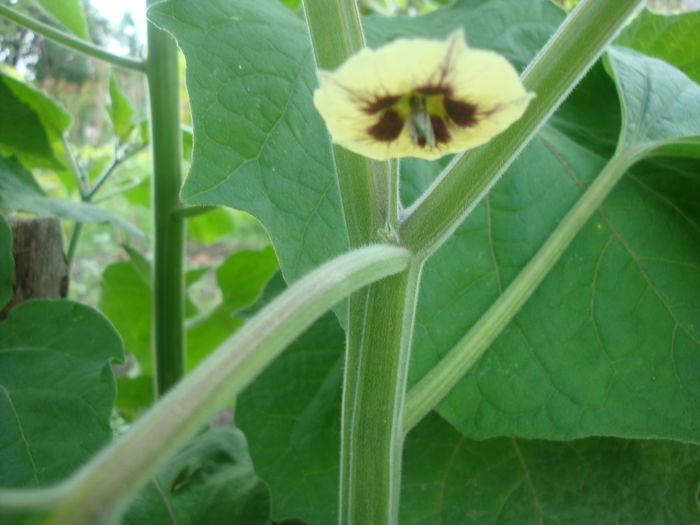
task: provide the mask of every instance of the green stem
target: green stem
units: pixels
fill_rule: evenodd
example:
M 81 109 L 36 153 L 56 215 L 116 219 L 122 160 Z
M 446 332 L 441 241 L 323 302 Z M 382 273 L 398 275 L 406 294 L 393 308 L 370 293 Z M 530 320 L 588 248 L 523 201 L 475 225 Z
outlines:
M 116 151 L 113 161 L 99 177 L 92 188 L 87 193 L 85 200 L 87 202 L 91 202 L 94 197 L 104 184 L 121 164 L 144 149 L 147 145 L 147 143 L 142 143 L 125 153 L 125 154 L 119 157 Z
M 21 14 L 6 6 L 0 5 L 0 15 L 1 15 L 39 34 L 48 38 L 57 43 L 86 55 L 108 62 L 116 66 L 141 72 L 145 71 L 145 65 L 142 60 L 126 57 L 118 56 L 89 42 L 71 35 L 48 25 Z
M 83 223 L 79 222 L 75 222 L 72 230 L 67 251 L 66 258 L 67 265 L 69 274 L 70 274 L 70 269 L 75 258 L 76 253 L 83 227 Z
M 616 154 L 555 229 L 542 246 L 503 293 L 469 331 L 408 393 L 404 417 L 404 430 L 408 431 L 442 400 L 480 357 L 512 319 L 543 280 L 575 237 L 602 203 L 614 186 L 636 159 L 626 154 Z
M 400 234 L 406 246 L 413 251 L 427 256 L 434 252 L 453 232 L 489 190 L 517 155 L 593 64 L 643 0 L 582 0 L 532 62 L 522 76 L 525 87 L 536 94 L 522 118 L 489 143 L 471 152 L 457 156 L 436 181 L 408 211 L 400 227 Z
M 150 98 L 153 165 L 154 260 L 153 265 L 153 339 L 156 375 L 156 389 L 159 395 L 163 394 L 179 381 L 184 372 L 184 283 L 183 279 L 184 221 L 176 212 L 180 207 L 179 194 L 182 178 L 179 91 L 178 51 L 175 42 L 168 34 L 149 23 L 147 31 L 148 50 L 147 75 Z M 156 0 L 148 0 L 149 6 Z
M 219 410 L 260 372 L 293 340 L 316 319 L 341 299 L 372 282 L 405 270 L 411 255 L 403 248 L 384 245 L 373 245 L 347 253 L 319 267 L 293 285 L 265 307 L 142 416 L 127 433 L 97 456 L 66 483 L 68 498 L 56 509 L 48 523 L 52 525 L 78 525 L 98 523 L 120 512 L 134 493 L 153 475 L 154 471 L 200 429 L 212 414 Z M 12 501 L 12 491 L 0 492 L 0 501 Z
M 356 384 L 349 385 L 352 396 L 345 394 L 343 419 L 344 437 L 342 456 L 340 506 L 340 523 L 345 525 L 354 524 L 380 524 L 393 525 L 397 523 L 401 474 L 401 461 L 403 442 L 403 409 L 417 295 L 422 263 L 414 260 L 405 271 L 373 284 L 367 294 L 364 329 L 357 351 L 357 368 L 353 378 Z
M 402 443 L 401 420 L 410 337 L 412 333 L 415 295 L 421 268 L 418 264 L 416 268 L 352 295 L 349 302 L 348 332 L 342 406 L 340 514 L 342 523 L 391 523 L 397 512 Z M 338 146 L 333 146 L 333 152 L 343 210 L 350 246 L 355 247 L 380 239 L 396 243 L 398 220 L 398 164 L 380 163 L 354 154 Z M 333 70 L 365 45 L 356 4 L 354 0 L 304 0 L 304 8 L 318 68 Z M 389 334 L 382 321 L 390 324 Z M 381 385 L 374 395 L 373 385 Z

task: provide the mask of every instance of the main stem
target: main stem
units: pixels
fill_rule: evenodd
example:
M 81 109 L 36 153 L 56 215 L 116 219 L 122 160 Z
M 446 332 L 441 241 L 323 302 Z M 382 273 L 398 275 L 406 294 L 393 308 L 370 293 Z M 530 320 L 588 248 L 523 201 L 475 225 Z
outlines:
M 401 457 L 403 444 L 402 419 L 407 367 L 421 264 L 413 261 L 406 271 L 386 279 L 352 295 L 349 302 L 347 326 L 347 345 L 342 406 L 340 480 L 340 522 L 344 524 L 391 524 L 397 521 Z M 399 211 L 398 186 L 398 164 L 374 162 L 334 145 L 333 153 L 349 243 L 352 248 L 375 241 L 396 242 Z M 356 4 L 354 0 L 304 0 L 304 8 L 318 68 L 332 70 L 365 45 Z
M 149 23 L 147 33 L 148 48 L 147 73 L 151 112 L 151 131 L 153 154 L 153 182 L 154 244 L 153 283 L 153 341 L 155 360 L 157 394 L 161 395 L 170 389 L 184 374 L 184 334 L 183 329 L 184 307 L 183 257 L 184 235 L 184 219 L 175 212 L 180 208 L 179 193 L 182 179 L 179 107 L 179 80 L 177 47 L 174 41 L 168 34 Z M 156 0 L 146 0 L 149 5 Z
M 357 368 L 353 374 L 354 384 L 344 386 L 353 393 L 344 397 L 342 460 L 340 506 L 340 524 L 395 524 L 398 520 L 402 449 L 403 445 L 403 409 L 417 295 L 422 263 L 414 259 L 406 270 L 372 285 L 367 292 L 362 336 L 356 348 L 357 354 L 355 361 Z

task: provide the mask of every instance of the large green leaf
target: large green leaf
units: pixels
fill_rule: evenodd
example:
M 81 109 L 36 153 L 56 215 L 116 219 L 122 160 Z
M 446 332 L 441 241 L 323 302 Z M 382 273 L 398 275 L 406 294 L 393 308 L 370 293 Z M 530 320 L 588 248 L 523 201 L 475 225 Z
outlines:
M 700 12 L 696 11 L 673 15 L 655 14 L 648 10 L 644 10 L 635 20 L 624 29 L 615 42 L 618 45 L 629 47 L 645 54 L 659 58 L 666 61 L 680 69 L 696 82 L 700 82 L 700 48 L 697 44 L 697 36 L 700 32 Z
M 60 138 L 70 124 L 70 116 L 55 102 L 39 91 L 5 74 L 0 73 L 0 105 L 3 117 L 0 121 L 0 155 L 17 155 L 27 167 L 62 168 L 62 161 L 56 156 L 56 152 L 61 150 Z
M 531 525 L 551 524 L 584 525 L 642 524 L 646 525 L 699 524 L 700 516 L 696 495 L 700 474 L 700 449 L 696 446 L 650 440 L 632 441 L 608 438 L 592 438 L 563 443 L 505 438 L 477 441 L 468 439 L 435 415 L 429 417 L 408 435 L 404 456 L 404 475 L 400 524 L 405 525 L 473 524 L 477 525 L 498 524 Z
M 144 240 L 144 234 L 133 225 L 108 211 L 87 203 L 50 198 L 40 189 L 29 172 L 23 168 L 16 158 L 12 157 L 8 158 L 0 156 L 0 209 L 8 211 L 19 211 L 33 213 L 43 216 L 47 215 L 79 222 L 108 222 L 122 229 L 142 241 Z
M 12 295 L 12 284 L 14 268 L 14 259 L 12 251 L 12 233 L 9 226 L 3 217 L 0 214 L 0 309 L 3 308 Z
M 662 441 L 632 441 L 608 438 L 587 439 L 564 443 L 503 438 L 475 442 L 433 414 L 411 431 L 405 444 L 400 524 L 493 524 L 534 525 L 543 523 L 577 525 L 625 523 L 638 524 L 700 523 L 700 514 L 695 497 L 700 475 L 700 448 Z M 327 315 L 314 325 L 264 371 L 239 398 L 236 410 L 236 422 L 249 437 L 251 453 L 259 475 L 269 484 L 273 498 L 273 519 L 295 516 L 315 525 L 337 522 L 340 393 L 343 335 L 335 318 Z
M 174 34 L 187 59 L 187 80 L 193 114 L 195 140 L 194 161 L 182 195 L 189 203 L 220 204 L 248 211 L 260 219 L 266 227 L 275 246 L 286 278 L 293 280 L 348 246 L 325 128 L 311 101 L 312 91 L 316 86 L 312 55 L 304 23 L 275 0 L 212 1 L 195 5 L 185 0 L 171 0 L 153 7 L 149 12 L 151 19 Z M 470 42 L 476 46 L 492 46 L 508 51 L 508 56 L 518 64 L 525 64 L 563 18 L 562 11 L 551 3 L 535 0 L 512 2 L 502 1 L 464 1 L 416 20 L 371 18 L 367 22 L 367 35 L 373 45 L 397 36 L 419 34 L 443 37 L 456 28 L 463 27 Z
M 147 523 L 151 525 L 169 524 L 188 525 L 210 524 L 270 525 L 270 500 L 268 488 L 256 475 L 248 453 L 246 440 L 242 433 L 230 427 L 215 427 L 196 437 L 171 459 L 133 500 L 129 510 L 123 519 L 124 525 L 139 525 Z
M 2 467 L 1 484 L 6 487 L 31 487 L 48 485 L 66 477 L 111 439 L 111 430 L 109 422 L 113 407 L 115 390 L 110 361 L 123 358 L 121 343 L 118 336 L 106 319 L 90 308 L 70 301 L 35 300 L 24 303 L 11 310 L 7 320 L 0 325 L 0 421 L 0 463 Z
M 83 2 L 80 0 L 37 0 L 44 10 L 71 32 L 76 35 L 84 39 L 88 39 L 87 26 L 83 9 Z

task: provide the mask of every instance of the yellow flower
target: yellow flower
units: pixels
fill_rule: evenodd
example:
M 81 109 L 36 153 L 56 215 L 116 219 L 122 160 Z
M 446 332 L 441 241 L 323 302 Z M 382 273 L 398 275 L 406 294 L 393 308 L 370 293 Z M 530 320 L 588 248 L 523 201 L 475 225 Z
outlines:
M 377 160 L 407 156 L 432 159 L 481 145 L 505 129 L 523 114 L 533 94 L 526 92 L 515 70 L 504 57 L 491 51 L 468 48 L 462 31 L 458 30 L 442 41 L 418 38 L 397 40 L 375 50 L 366 48 L 351 57 L 334 72 L 319 71 L 320 87 L 314 92 L 314 104 L 324 119 L 334 142 L 352 151 Z

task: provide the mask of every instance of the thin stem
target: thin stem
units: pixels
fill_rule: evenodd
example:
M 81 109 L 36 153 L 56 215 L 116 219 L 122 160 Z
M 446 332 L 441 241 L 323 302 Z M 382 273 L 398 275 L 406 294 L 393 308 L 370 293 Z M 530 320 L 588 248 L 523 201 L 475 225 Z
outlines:
M 91 202 L 95 195 L 109 178 L 121 164 L 141 151 L 147 146 L 147 143 L 142 143 L 137 146 L 129 150 L 121 156 L 115 151 L 114 159 L 103 173 L 99 177 L 92 188 L 87 193 L 85 200 L 87 202 Z
M 643 0 L 582 0 L 567 18 L 523 74 L 523 82 L 526 88 L 536 94 L 523 117 L 503 133 L 485 145 L 473 151 L 456 157 L 424 195 L 409 209 L 400 227 L 400 234 L 406 246 L 415 252 L 427 256 L 434 252 L 452 233 L 495 183 L 522 149 L 598 58 L 629 17 L 641 5 Z
M 403 409 L 418 286 L 420 281 L 421 261 L 413 261 L 405 271 L 373 284 L 368 290 L 363 331 L 358 351 L 357 368 L 354 377 L 355 384 L 350 386 L 352 397 L 346 395 L 343 418 L 344 430 L 343 435 L 340 504 L 340 523 L 345 525 L 374 523 L 392 525 L 397 523 L 401 474 L 401 461 L 403 442 Z
M 179 193 L 182 179 L 178 55 L 176 43 L 168 34 L 149 23 L 147 31 L 148 48 L 147 75 L 150 98 L 153 165 L 154 260 L 153 267 L 153 336 L 156 376 L 156 390 L 160 396 L 178 382 L 184 373 L 184 287 L 183 274 L 184 240 L 184 219 L 174 212 L 180 208 Z M 148 0 L 151 5 L 155 0 Z
M 367 284 L 405 270 L 411 255 L 403 248 L 384 245 L 374 245 L 347 253 L 321 266 L 294 284 L 264 308 L 162 398 L 121 438 L 102 452 L 67 482 L 69 496 L 57 509 L 48 523 L 52 525 L 76 525 L 91 524 L 118 513 L 164 461 L 198 431 L 208 418 L 239 392 L 293 340 L 317 318 L 344 297 Z M 12 491 L 0 492 L 0 500 L 11 501 Z
M 81 201 L 86 202 L 86 197 L 88 193 L 87 184 L 87 178 L 84 171 L 77 160 L 69 143 L 65 136 L 61 135 L 61 142 L 66 154 L 70 170 L 77 185 Z
M 542 246 L 503 293 L 469 331 L 408 393 L 404 418 L 404 430 L 408 431 L 442 400 L 480 357 L 512 319 L 539 285 L 595 211 L 601 206 L 605 198 L 634 161 L 629 155 L 621 154 L 613 157 L 595 180 L 555 229 Z
M 57 43 L 86 55 L 108 62 L 116 66 L 141 72 L 145 71 L 145 65 L 142 60 L 126 57 L 122 57 L 114 54 L 89 42 L 71 35 L 48 25 L 21 14 L 14 10 L 6 6 L 0 5 L 0 15 L 4 16 L 9 19 L 39 34 L 48 38 Z
M 72 230 L 67 251 L 66 257 L 66 261 L 69 275 L 72 265 L 73 261 L 74 261 L 83 227 L 83 223 L 79 222 L 75 222 Z

